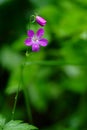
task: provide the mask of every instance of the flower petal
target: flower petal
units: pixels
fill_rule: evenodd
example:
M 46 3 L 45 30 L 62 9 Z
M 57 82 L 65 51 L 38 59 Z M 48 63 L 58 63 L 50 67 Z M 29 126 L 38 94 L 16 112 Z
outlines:
M 47 21 L 43 18 L 39 16 L 36 16 L 36 21 L 39 25 L 44 26 L 45 26 L 45 25 Z
M 40 44 L 33 44 L 32 47 L 32 51 L 36 51 L 35 52 L 39 51 L 40 46 L 38 45 Z
M 34 31 L 32 30 L 28 30 L 27 33 L 27 34 L 31 39 L 34 35 Z
M 41 37 L 44 35 L 44 30 L 45 29 L 41 28 L 37 31 L 36 36 L 40 38 Z
M 24 42 L 26 46 L 31 46 L 32 44 L 32 40 L 28 38 L 24 41 Z
M 42 46 L 47 46 L 48 42 L 48 40 L 44 38 L 43 38 L 39 40 L 39 44 Z

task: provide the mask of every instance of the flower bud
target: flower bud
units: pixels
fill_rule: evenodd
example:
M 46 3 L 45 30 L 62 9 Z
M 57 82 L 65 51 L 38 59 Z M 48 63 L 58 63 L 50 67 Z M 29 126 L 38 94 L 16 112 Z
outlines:
M 45 26 L 47 21 L 43 18 L 39 16 L 36 16 L 36 21 L 39 25 L 44 26 Z

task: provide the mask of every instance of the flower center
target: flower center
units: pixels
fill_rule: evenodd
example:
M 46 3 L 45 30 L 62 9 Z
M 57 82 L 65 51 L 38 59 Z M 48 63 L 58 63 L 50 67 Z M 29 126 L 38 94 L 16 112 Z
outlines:
M 33 42 L 37 43 L 38 41 L 38 40 L 37 36 L 35 36 L 32 38 Z

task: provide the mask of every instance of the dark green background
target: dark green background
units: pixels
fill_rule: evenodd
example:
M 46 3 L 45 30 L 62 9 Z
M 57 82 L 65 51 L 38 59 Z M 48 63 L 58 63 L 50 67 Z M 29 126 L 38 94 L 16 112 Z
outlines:
M 4 115 L 9 121 L 11 118 L 11 113 L 14 101 L 14 97 L 18 87 L 18 82 L 20 75 L 20 70 L 19 68 L 24 58 L 27 47 L 24 45 L 24 41 L 27 37 L 27 31 L 29 27 L 29 19 L 30 15 L 36 13 L 41 16 L 47 20 L 47 25 L 43 28 L 45 29 L 45 33 L 44 37 L 48 39 L 49 42 L 47 47 L 41 47 L 39 52 L 36 53 L 34 52 L 31 53 L 31 47 L 29 47 L 29 55 L 27 58 L 26 64 L 24 70 L 23 77 L 25 86 L 27 86 L 27 90 L 29 98 L 29 103 L 32 113 L 34 125 L 43 130 L 87 130 L 87 0 L 60 0 L 62 1 L 54 0 L 0 0 L 0 114 Z M 20 119 L 25 121 L 29 123 L 29 118 L 27 114 L 26 105 L 22 87 L 20 89 L 16 110 L 15 115 L 15 119 Z M 30 25 L 32 30 L 36 31 L 41 27 L 36 23 Z

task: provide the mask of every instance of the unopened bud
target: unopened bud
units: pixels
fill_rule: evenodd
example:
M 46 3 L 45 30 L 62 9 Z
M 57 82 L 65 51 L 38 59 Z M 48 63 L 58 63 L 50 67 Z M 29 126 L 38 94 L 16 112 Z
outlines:
M 36 21 L 39 25 L 44 26 L 45 26 L 47 21 L 43 18 L 39 16 L 36 16 Z

